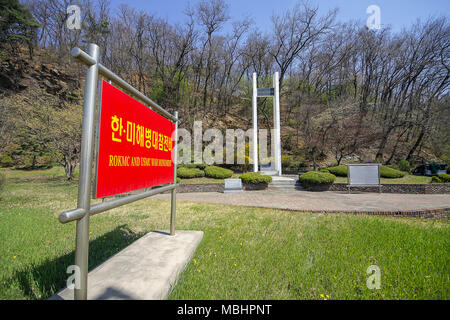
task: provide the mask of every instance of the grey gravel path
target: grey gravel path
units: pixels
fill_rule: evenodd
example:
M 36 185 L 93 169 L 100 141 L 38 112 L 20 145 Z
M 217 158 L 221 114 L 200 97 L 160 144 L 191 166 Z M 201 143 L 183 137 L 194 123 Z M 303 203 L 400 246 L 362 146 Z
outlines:
M 177 200 L 185 201 L 215 203 L 220 204 L 275 208 L 311 211 L 337 211 L 341 210 L 346 211 L 409 211 L 427 209 L 450 208 L 450 195 L 446 194 L 396 194 L 388 193 L 384 194 L 372 193 L 355 193 L 351 194 L 335 192 L 313 192 L 293 190 L 294 191 L 265 191 L 249 191 L 241 193 L 219 193 L 215 192 L 199 193 L 181 193 L 177 194 Z M 159 199 L 170 199 L 168 193 L 154 196 Z

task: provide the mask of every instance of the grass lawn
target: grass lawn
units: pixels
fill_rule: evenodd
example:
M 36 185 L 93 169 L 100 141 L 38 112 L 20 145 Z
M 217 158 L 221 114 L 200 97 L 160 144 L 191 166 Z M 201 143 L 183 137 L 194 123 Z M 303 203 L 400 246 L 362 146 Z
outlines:
M 288 211 L 184 202 L 177 204 L 177 229 L 204 230 L 204 238 L 195 255 L 172 292 L 170 299 L 326 299 L 361 299 L 450 299 L 450 229 L 448 220 L 434 220 L 347 215 L 343 214 L 322 215 Z M 8 181 L 0 196 L 0 299 L 45 299 L 64 287 L 67 277 L 66 268 L 74 262 L 75 234 L 75 223 L 61 225 L 56 218 L 60 212 L 76 207 L 77 182 L 67 182 L 55 168 L 47 171 L 26 172 L 23 176 L 16 171 L 5 170 Z M 89 268 L 93 268 L 149 231 L 156 229 L 169 229 L 170 201 L 150 199 L 133 203 L 92 217 Z M 377 265 L 381 270 L 381 290 L 370 290 L 366 287 L 367 269 L 371 265 Z
M 401 178 L 390 179 L 386 178 L 381 178 L 381 184 L 428 184 L 430 183 L 432 178 L 431 177 L 423 176 L 410 175 L 408 174 Z M 347 183 L 347 177 L 336 177 L 335 183 Z

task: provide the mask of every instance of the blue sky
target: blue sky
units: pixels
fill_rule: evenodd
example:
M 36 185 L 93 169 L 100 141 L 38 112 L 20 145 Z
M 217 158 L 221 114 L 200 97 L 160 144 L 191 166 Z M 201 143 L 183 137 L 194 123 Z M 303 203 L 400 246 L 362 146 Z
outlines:
M 378 5 L 381 10 L 381 25 L 390 25 L 394 31 L 401 31 L 402 27 L 408 26 L 418 18 L 424 20 L 430 16 L 437 15 L 450 15 L 450 0 L 310 0 L 311 4 L 318 5 L 321 13 L 324 13 L 333 8 L 338 8 L 339 12 L 337 18 L 340 21 L 359 20 L 364 25 L 369 16 L 366 12 L 367 7 L 371 5 Z M 287 9 L 292 8 L 299 0 L 226 0 L 229 6 L 231 18 L 236 21 L 246 15 L 251 16 L 260 30 L 267 32 L 271 29 L 271 17 L 273 13 L 280 13 Z M 180 22 L 186 20 L 183 11 L 189 1 L 186 0 L 112 0 L 111 7 L 114 11 L 120 3 L 126 3 L 133 7 L 153 13 L 162 18 L 166 18 L 172 23 Z M 195 4 L 197 0 L 190 0 L 190 4 Z M 229 27 L 227 25 L 225 32 Z

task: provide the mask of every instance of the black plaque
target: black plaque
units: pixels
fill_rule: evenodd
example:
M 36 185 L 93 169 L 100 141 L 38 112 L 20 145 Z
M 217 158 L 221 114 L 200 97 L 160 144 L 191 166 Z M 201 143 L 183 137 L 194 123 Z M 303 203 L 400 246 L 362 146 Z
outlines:
M 274 96 L 274 88 L 258 88 L 257 91 L 257 96 L 260 97 L 267 97 Z

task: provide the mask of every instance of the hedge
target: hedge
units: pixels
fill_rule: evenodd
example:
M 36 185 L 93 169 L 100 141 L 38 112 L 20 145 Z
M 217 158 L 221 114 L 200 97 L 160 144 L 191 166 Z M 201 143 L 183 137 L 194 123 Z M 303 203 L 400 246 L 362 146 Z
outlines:
M 400 160 L 398 164 L 399 168 L 401 171 L 408 172 L 408 174 L 411 170 L 411 167 L 409 161 L 405 160 Z
M 206 168 L 206 164 L 202 163 L 191 163 L 187 164 L 183 164 L 182 166 L 179 167 L 185 167 L 191 169 L 198 168 L 196 169 L 204 170 Z
M 205 176 L 205 172 L 201 170 L 196 168 L 191 168 L 181 167 L 177 169 L 177 177 L 183 178 L 186 179 L 194 178 L 203 177 Z
M 450 174 L 440 174 L 440 175 L 432 177 L 432 183 L 450 183 Z
M 335 175 L 327 172 L 311 171 L 309 171 L 299 176 L 300 183 L 305 186 L 318 185 L 331 184 L 335 181 L 336 177 Z
M 380 166 L 380 176 L 383 178 L 401 178 L 405 176 L 405 173 L 401 171 L 397 170 L 384 166 Z
M 272 182 L 272 177 L 267 175 L 262 174 L 255 172 L 249 172 L 239 176 L 243 183 L 250 184 L 260 184 L 264 183 L 267 184 L 271 182 Z
M 344 165 L 340 165 L 340 166 L 329 167 L 325 169 L 324 170 L 325 173 L 325 170 L 332 174 L 336 176 L 345 177 L 347 177 L 348 171 L 348 167 Z
M 211 178 L 220 179 L 224 179 L 229 178 L 233 175 L 233 171 L 229 169 L 224 168 L 215 166 L 207 166 L 204 171 L 206 176 Z
M 405 176 L 405 173 L 401 171 L 381 165 L 380 168 L 380 176 L 383 178 L 400 178 Z M 330 167 L 323 169 L 322 168 L 322 172 L 328 172 L 336 176 L 345 177 L 347 177 L 348 171 L 348 167 L 344 165 Z

